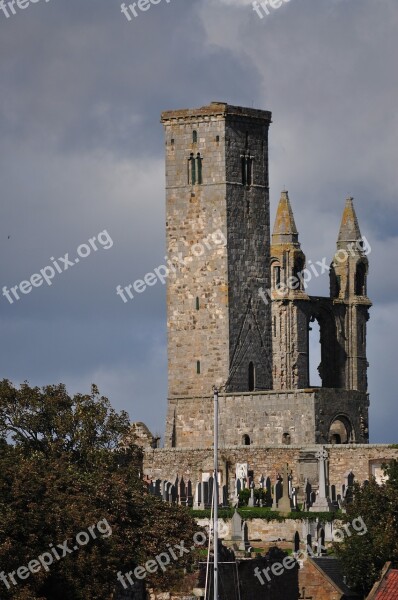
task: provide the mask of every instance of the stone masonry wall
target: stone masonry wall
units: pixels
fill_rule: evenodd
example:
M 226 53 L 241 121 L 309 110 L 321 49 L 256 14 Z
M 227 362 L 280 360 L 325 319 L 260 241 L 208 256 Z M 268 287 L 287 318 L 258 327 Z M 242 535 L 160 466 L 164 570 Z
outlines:
M 316 442 L 315 433 L 314 390 L 287 392 L 260 392 L 220 396 L 219 401 L 219 432 L 221 445 L 240 445 L 244 435 L 248 435 L 252 445 L 282 444 L 283 433 L 289 433 L 291 443 L 311 444 Z M 173 440 L 176 448 L 193 447 L 200 448 L 213 446 L 213 397 L 199 398 L 169 399 L 165 444 L 169 448 Z
M 194 394 L 210 393 L 213 385 L 225 381 L 228 374 L 228 291 L 225 165 L 225 123 L 220 110 L 207 114 L 185 114 L 183 110 L 162 115 L 165 130 L 166 148 L 166 227 L 167 255 L 177 270 L 167 278 L 168 373 L 169 377 L 169 396 L 190 396 Z M 203 184 L 192 184 L 188 177 L 190 154 L 196 157 L 199 152 L 201 156 Z M 193 131 L 197 132 L 197 142 L 193 141 Z
M 169 398 L 210 394 L 214 385 L 225 385 L 229 391 L 249 391 L 249 362 L 255 366 L 254 389 L 270 389 L 272 385 L 272 355 L 270 333 L 270 308 L 258 297 L 258 288 L 269 284 L 268 128 L 271 118 L 270 112 L 230 106 L 222 103 L 214 103 L 200 109 L 167 112 L 162 114 L 166 141 L 166 229 L 169 276 L 167 282 Z M 242 180 L 242 155 L 249 156 L 252 179 L 245 184 Z M 191 165 L 195 165 L 195 182 Z
M 230 369 L 229 379 L 226 388 L 228 392 L 245 392 L 253 390 L 272 389 L 271 309 L 269 304 L 265 304 L 259 295 L 259 288 L 269 289 L 270 281 L 270 227 L 268 173 L 268 130 L 270 119 L 270 113 L 262 113 L 261 118 L 245 115 L 228 115 L 226 122 L 226 168 L 227 190 L 228 273 L 229 295 L 229 335 Z M 242 181 L 242 161 L 246 161 L 245 156 L 249 158 L 249 166 L 253 179 L 245 185 Z M 254 365 L 254 374 L 251 389 L 249 383 L 249 363 Z
M 319 388 L 305 390 L 261 392 L 219 395 L 219 422 L 220 444 L 227 446 L 239 445 L 243 443 L 243 436 L 249 436 L 251 445 L 260 446 L 271 444 L 281 444 L 287 433 L 291 444 L 329 443 L 330 439 L 330 428 L 335 419 L 340 418 L 346 420 L 353 432 L 352 440 L 358 443 L 366 443 L 368 437 L 364 432 L 361 417 L 367 422 L 368 408 L 368 396 L 362 392 Z M 195 397 L 169 399 L 165 442 L 165 446 L 183 448 L 194 447 L 198 448 L 211 447 L 213 443 L 213 397 Z
M 270 447 L 225 447 L 219 451 L 220 470 L 226 473 L 226 480 L 220 483 L 228 485 L 230 497 L 234 496 L 236 463 L 248 463 L 249 469 L 253 471 L 256 487 L 261 476 L 270 477 L 272 482 L 275 482 L 277 473 L 281 473 L 286 462 L 292 471 L 294 486 L 299 488 L 299 498 L 303 496 L 303 486 L 306 476 L 316 490 L 318 483 L 318 470 L 315 455 L 320 446 L 288 446 L 281 445 Z M 143 469 L 144 475 L 154 479 L 166 479 L 174 483 L 177 476 L 183 476 L 185 481 L 191 480 L 193 489 L 201 479 L 202 471 L 212 471 L 212 449 L 155 449 L 145 448 L 144 453 Z M 398 460 L 398 450 L 388 445 L 356 445 L 324 445 L 329 455 L 329 481 L 339 492 L 349 470 L 353 472 L 356 481 L 362 482 L 369 479 L 372 473 L 372 464 L 394 459 Z

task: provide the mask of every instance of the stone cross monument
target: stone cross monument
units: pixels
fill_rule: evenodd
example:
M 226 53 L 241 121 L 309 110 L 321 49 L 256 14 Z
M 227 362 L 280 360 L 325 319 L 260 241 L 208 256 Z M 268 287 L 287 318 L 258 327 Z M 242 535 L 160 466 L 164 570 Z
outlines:
M 315 457 L 317 458 L 319 466 L 319 489 L 316 500 L 312 506 L 311 505 L 310 511 L 323 512 L 328 512 L 333 510 L 331 502 L 327 494 L 326 477 L 326 473 L 328 454 L 325 448 L 322 446 L 319 451 L 316 452 Z

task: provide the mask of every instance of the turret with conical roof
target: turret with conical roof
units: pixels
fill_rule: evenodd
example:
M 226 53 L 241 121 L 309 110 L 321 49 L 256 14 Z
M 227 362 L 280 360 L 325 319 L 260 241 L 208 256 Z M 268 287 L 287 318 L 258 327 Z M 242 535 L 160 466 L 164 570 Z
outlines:
M 367 391 L 367 372 L 368 364 L 366 354 L 366 339 L 368 314 L 371 303 L 367 295 L 367 280 L 369 265 L 367 256 L 370 251 L 370 247 L 365 237 L 361 233 L 352 197 L 348 197 L 346 201 L 337 242 L 337 249 L 330 270 L 330 294 L 335 306 L 335 310 L 339 315 L 339 344 L 343 349 L 344 360 L 340 362 L 340 379 L 344 388 L 351 390 Z
M 273 373 L 274 389 L 300 389 L 308 386 L 308 333 L 307 317 L 300 301 L 309 299 L 304 290 L 302 272 L 305 267 L 305 256 L 301 249 L 292 209 L 287 191 L 283 191 L 280 198 L 272 237 L 271 254 L 272 317 L 273 321 L 273 356 L 274 360 Z
M 367 297 L 367 285 L 368 263 L 367 255 L 369 247 L 365 239 L 361 234 L 353 202 L 353 198 L 349 197 L 346 201 L 337 242 L 337 250 L 332 263 L 330 273 L 331 293 L 331 297 L 342 300 L 352 300 L 356 302 L 360 301 L 370 306 L 370 302 Z
M 273 298 L 280 299 L 283 297 L 295 295 L 303 296 L 303 289 L 302 280 L 300 276 L 305 266 L 305 256 L 301 249 L 298 237 L 298 233 L 292 209 L 287 191 L 282 191 L 278 207 L 272 236 L 271 255 L 271 265 L 272 277 L 271 281 Z
M 296 226 L 292 209 L 287 191 L 282 191 L 277 211 L 272 238 L 272 244 L 292 244 L 299 247 L 298 238 L 298 232 Z

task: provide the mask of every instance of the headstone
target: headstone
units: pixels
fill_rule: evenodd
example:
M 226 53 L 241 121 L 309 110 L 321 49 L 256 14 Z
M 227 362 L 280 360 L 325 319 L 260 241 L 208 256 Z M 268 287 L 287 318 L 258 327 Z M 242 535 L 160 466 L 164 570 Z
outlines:
M 291 512 L 291 501 L 289 495 L 289 491 L 288 468 L 287 463 L 284 468 L 283 475 L 283 494 L 282 498 L 278 502 L 278 511 L 286 514 Z
M 197 482 L 196 487 L 194 502 L 193 508 L 196 510 L 200 509 L 201 499 L 201 484 Z
M 163 500 L 164 501 L 166 502 L 167 500 L 167 481 L 163 480 L 161 486 L 161 492 Z
M 297 490 L 294 486 L 292 489 L 292 501 L 293 507 L 296 511 L 298 507 L 297 494 Z
M 183 477 L 182 477 L 180 482 L 179 489 L 179 498 L 180 504 L 185 504 L 186 502 L 186 488 L 185 483 Z
M 318 494 L 315 501 L 311 507 L 310 506 L 310 511 L 323 512 L 329 512 L 333 510 L 333 507 L 331 502 L 327 495 L 327 491 L 326 472 L 327 466 L 326 462 L 328 458 L 328 454 L 325 448 L 321 447 L 319 451 L 315 455 L 318 460 L 319 466 L 319 489 Z
M 205 508 L 211 504 L 211 495 L 210 498 L 210 504 L 209 501 L 209 482 L 202 482 L 203 502 L 204 509 Z
M 223 506 L 228 506 L 228 490 L 227 485 L 223 485 L 225 486 L 222 486 L 222 502 Z
M 186 500 L 187 506 L 188 506 L 192 507 L 193 503 L 193 495 L 192 484 L 191 480 L 188 480 L 187 487 L 187 502 Z
M 278 506 L 278 503 L 283 494 L 282 493 L 282 488 L 281 479 L 282 479 L 279 473 L 278 472 L 276 482 L 274 488 L 273 509 L 273 510 L 277 510 Z
M 305 482 L 305 500 L 307 509 L 309 510 L 310 507 L 312 502 L 311 501 L 312 487 L 308 479 L 306 479 Z
M 294 536 L 294 552 L 297 553 L 299 552 L 300 548 L 300 536 L 297 530 Z
M 322 526 L 318 532 L 317 547 L 317 555 L 321 557 L 324 553 L 325 543 L 325 532 Z
M 162 495 L 161 488 L 161 480 L 159 479 L 157 479 L 155 483 L 155 495 L 159 497 L 163 496 Z
M 237 511 L 235 510 L 231 523 L 232 539 L 234 541 L 241 541 L 243 540 L 243 536 L 242 529 L 243 523 L 242 519 Z
M 251 495 L 249 499 L 248 506 L 250 507 L 254 507 L 255 503 L 254 494 L 254 482 L 251 482 L 250 487 L 251 491 Z

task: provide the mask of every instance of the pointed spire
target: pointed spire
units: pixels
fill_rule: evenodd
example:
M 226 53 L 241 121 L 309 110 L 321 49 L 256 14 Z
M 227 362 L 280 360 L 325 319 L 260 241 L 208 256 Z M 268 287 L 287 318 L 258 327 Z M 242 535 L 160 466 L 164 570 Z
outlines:
M 361 239 L 361 234 L 355 210 L 353 203 L 353 197 L 347 198 L 345 207 L 340 228 L 338 240 L 338 245 L 343 243 L 344 245 L 348 242 L 355 242 Z
M 288 191 L 282 191 L 277 211 L 273 233 L 272 238 L 272 244 L 284 244 L 289 243 L 298 244 L 298 233 L 295 222 L 288 194 Z

